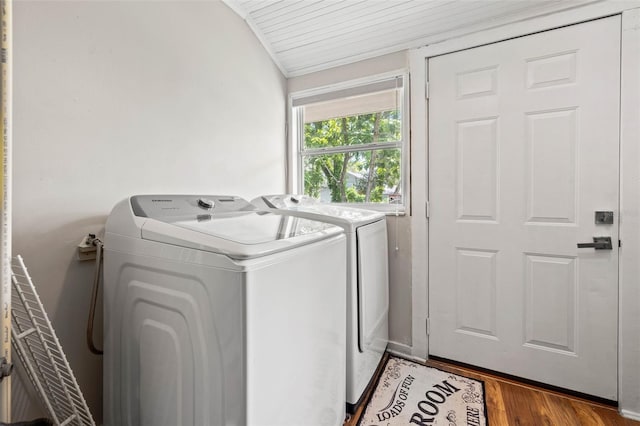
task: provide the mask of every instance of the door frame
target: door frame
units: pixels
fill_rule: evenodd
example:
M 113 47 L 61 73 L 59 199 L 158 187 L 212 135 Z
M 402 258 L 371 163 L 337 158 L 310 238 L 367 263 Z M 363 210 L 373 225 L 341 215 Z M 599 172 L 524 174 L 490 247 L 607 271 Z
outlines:
M 440 55 L 474 47 L 618 14 L 622 15 L 621 54 L 620 197 L 620 238 L 622 242 L 619 260 L 618 401 L 620 414 L 640 421 L 640 390 L 637 385 L 640 381 L 640 286 L 636 285 L 640 277 L 640 265 L 637 261 L 640 256 L 640 33 L 640 10 L 638 1 L 620 1 L 595 3 L 546 16 L 466 35 L 410 51 L 409 56 L 411 100 L 412 251 L 412 342 L 411 357 L 425 360 L 428 356 L 428 258 L 429 254 L 428 237 L 428 125 L 427 118 L 428 110 L 426 77 L 429 58 Z

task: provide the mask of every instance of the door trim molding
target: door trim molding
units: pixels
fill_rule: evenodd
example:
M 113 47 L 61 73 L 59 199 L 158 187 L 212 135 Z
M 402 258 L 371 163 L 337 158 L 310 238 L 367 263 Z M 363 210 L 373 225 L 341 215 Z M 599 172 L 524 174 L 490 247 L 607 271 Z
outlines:
M 619 298 L 619 362 L 618 377 L 620 414 L 630 418 L 640 419 L 640 289 L 637 285 L 640 274 L 640 265 L 637 261 L 640 255 L 640 173 L 638 166 L 640 162 L 640 9 L 637 1 L 618 1 L 614 2 L 601 2 L 578 8 L 445 41 L 409 51 L 409 59 L 411 86 L 411 114 L 412 236 L 412 341 L 411 356 L 426 360 L 428 353 L 428 341 L 426 333 L 426 319 L 428 315 L 428 248 L 428 225 L 425 206 L 428 199 L 428 124 L 427 120 L 428 104 L 425 95 L 428 59 L 440 55 L 569 25 L 618 14 L 622 14 L 621 147 L 620 237 L 623 243 L 620 253 Z
M 428 134 L 426 130 L 427 104 L 425 100 L 425 77 L 427 73 L 427 59 L 416 51 L 412 51 L 409 56 L 410 82 L 410 115 L 411 125 L 410 148 L 411 201 L 412 269 L 412 342 L 410 355 L 425 360 L 428 354 L 428 346 L 426 320 L 428 315 L 428 295 L 427 291 L 428 271 L 426 259 L 428 259 L 428 236 L 426 204 L 428 188 L 428 177 L 426 159 L 426 151 Z
M 489 44 L 548 30 L 555 29 L 565 26 L 581 23 L 591 20 L 620 14 L 624 11 L 638 7 L 638 2 L 631 0 L 622 0 L 620 1 L 601 1 L 583 6 L 578 6 L 574 8 L 494 28 L 443 41 L 413 50 L 425 58 L 427 58 Z
M 620 251 L 619 290 L 619 331 L 618 367 L 619 410 L 624 416 L 640 420 L 640 287 L 638 283 L 640 276 L 640 265 L 637 260 L 640 256 L 640 70 L 640 8 L 622 12 L 621 67 L 621 126 L 620 130 L 621 174 L 620 237 L 622 244 Z

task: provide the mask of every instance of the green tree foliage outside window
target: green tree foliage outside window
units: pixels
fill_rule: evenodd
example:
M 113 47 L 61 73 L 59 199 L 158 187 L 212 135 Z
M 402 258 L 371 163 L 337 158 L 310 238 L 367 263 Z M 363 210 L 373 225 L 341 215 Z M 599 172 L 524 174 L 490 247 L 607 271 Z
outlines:
M 390 203 L 389 196 L 400 192 L 401 163 L 401 150 L 395 143 L 401 141 L 401 121 L 399 111 L 393 110 L 336 118 L 304 124 L 304 193 L 317 198 L 324 189 L 329 191 L 332 202 L 371 203 Z M 337 147 L 354 147 L 343 152 L 329 153 L 313 152 L 319 150 Z M 368 149 L 367 144 L 389 143 L 394 146 L 388 148 L 378 145 L 374 148 Z

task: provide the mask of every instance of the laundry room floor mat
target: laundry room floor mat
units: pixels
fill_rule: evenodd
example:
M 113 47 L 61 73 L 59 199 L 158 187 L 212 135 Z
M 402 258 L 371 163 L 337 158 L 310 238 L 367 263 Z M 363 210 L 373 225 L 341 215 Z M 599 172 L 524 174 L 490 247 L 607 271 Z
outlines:
M 359 426 L 377 426 L 410 425 L 429 426 L 433 425 L 452 426 L 487 426 L 487 421 L 483 382 L 396 357 L 390 356 L 377 384 L 373 394 L 359 422 Z

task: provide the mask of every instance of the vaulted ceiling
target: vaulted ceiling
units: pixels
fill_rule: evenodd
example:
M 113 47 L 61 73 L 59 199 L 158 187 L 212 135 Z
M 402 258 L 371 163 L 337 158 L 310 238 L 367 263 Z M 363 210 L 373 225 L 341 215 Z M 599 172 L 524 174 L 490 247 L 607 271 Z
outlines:
M 580 6 L 602 0 L 222 0 L 245 20 L 287 77 L 297 76 L 385 54 L 435 43 L 454 37 Z

